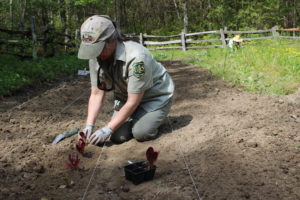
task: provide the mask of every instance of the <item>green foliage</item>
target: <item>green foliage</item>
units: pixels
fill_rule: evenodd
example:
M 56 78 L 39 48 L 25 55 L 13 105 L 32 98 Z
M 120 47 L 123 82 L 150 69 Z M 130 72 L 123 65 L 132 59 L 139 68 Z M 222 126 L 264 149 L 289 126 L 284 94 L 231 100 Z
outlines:
M 5 55 L 1 55 L 0 58 L 1 65 L 0 72 L 0 95 L 5 95 L 17 90 L 26 85 L 31 85 L 36 83 L 45 81 L 76 73 L 78 69 L 81 69 L 87 66 L 87 62 L 83 60 L 79 60 L 74 56 L 65 55 L 53 58 L 43 59 L 39 59 L 35 61 L 27 60 L 23 61 L 13 56 Z
M 14 31 L 19 28 L 19 20 L 24 12 L 25 28 L 30 28 L 30 16 L 35 16 L 37 27 L 44 26 L 51 23 L 55 28 L 63 28 L 67 26 L 73 34 L 75 29 L 80 27 L 81 23 L 89 16 L 96 14 L 103 14 L 111 16 L 111 18 L 117 21 L 121 28 L 126 33 L 144 33 L 161 35 L 174 34 L 178 34 L 183 28 L 183 20 L 184 12 L 183 5 L 185 1 L 175 0 L 158 0 L 154 1 L 136 0 L 108 0 L 104 1 L 98 0 L 58 0 L 54 1 L 48 0 L 13 0 L 12 10 L 13 12 L 13 24 L 9 16 L 10 8 L 9 0 L 4 1 L 0 1 L 0 28 L 9 29 L 12 23 Z M 187 1 L 188 32 L 197 32 L 205 30 L 218 30 L 226 25 L 229 30 L 252 29 L 257 29 L 270 28 L 276 25 L 284 27 L 300 26 L 299 15 L 294 13 L 299 13 L 300 1 L 292 0 L 267 0 L 263 1 L 259 0 L 245 0 L 241 1 L 233 0 L 212 0 L 208 1 L 191 0 Z
M 271 40 L 259 42 L 249 42 L 244 44 L 243 48 L 233 52 L 227 49 L 213 49 L 197 51 L 195 50 L 190 50 L 183 52 L 179 50 L 165 51 L 157 51 L 153 52 L 154 56 L 159 60 L 178 59 L 184 60 L 184 62 L 206 68 L 212 72 L 215 75 L 233 83 L 239 85 L 244 86 L 245 90 L 271 94 L 287 94 L 295 92 L 300 86 L 300 42 L 282 40 L 279 42 L 275 42 Z
M 77 5 L 81 6 L 91 4 L 92 3 L 96 3 L 100 1 L 98 0 L 75 0 L 75 5 Z
M 183 30 L 181 30 L 182 28 L 180 23 L 176 22 L 172 24 L 171 24 L 168 26 L 163 26 L 163 27 L 152 30 L 149 30 L 148 33 L 150 33 L 154 35 L 175 35 L 181 32 Z M 166 40 L 165 37 L 164 40 Z

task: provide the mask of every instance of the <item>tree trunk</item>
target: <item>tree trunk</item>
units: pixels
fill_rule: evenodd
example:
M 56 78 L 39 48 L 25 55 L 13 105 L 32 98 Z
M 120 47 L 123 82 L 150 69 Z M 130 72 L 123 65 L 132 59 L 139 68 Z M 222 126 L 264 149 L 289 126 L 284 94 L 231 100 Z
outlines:
M 126 0 L 122 0 L 122 4 L 123 14 L 123 20 L 124 18 L 123 24 L 124 29 L 125 27 L 125 32 L 128 33 L 128 22 L 127 17 L 126 4 Z
M 207 11 L 205 12 L 210 13 L 212 5 L 211 7 L 211 2 L 212 1 L 208 0 L 208 4 Z M 208 22 L 208 29 L 211 30 L 212 29 L 211 26 L 212 24 L 210 20 Z
M 296 0 L 294 0 L 293 5 L 294 3 L 293 10 L 293 28 L 296 28 L 296 19 L 297 21 L 296 17 L 297 19 L 296 10 Z M 295 31 L 293 31 L 293 37 L 295 37 Z
M 26 9 L 27 4 L 27 0 L 22 1 L 25 3 L 22 6 L 22 10 L 20 18 L 19 31 L 23 32 L 20 34 L 20 38 L 22 41 L 25 37 L 24 32 L 24 21 Z M 19 51 L 22 56 L 24 52 L 24 48 L 20 48 Z
M 116 2 L 116 15 L 117 21 L 120 27 L 122 27 L 123 22 L 122 17 L 122 13 L 121 2 L 120 1 L 122 0 L 115 0 Z
M 290 9 L 292 6 L 291 0 L 284 0 L 284 2 L 283 2 L 285 7 L 287 11 L 285 11 L 284 16 L 284 27 L 287 28 L 291 28 L 293 25 L 293 11 L 295 11 Z
M 114 21 L 118 22 L 116 21 L 118 21 L 118 16 L 117 12 L 118 12 L 117 4 L 117 0 L 114 0 Z
M 67 29 L 66 28 L 67 19 L 66 16 L 65 1 L 63 0 L 59 0 L 60 4 L 60 14 L 61 22 L 63 26 L 63 30 Z
M 19 30 L 23 32 L 24 30 L 24 21 L 26 9 L 27 4 L 27 0 L 24 0 L 23 2 L 21 15 L 20 18 Z M 24 34 L 22 34 L 21 38 L 25 37 L 24 36 Z
M 32 49 L 32 56 L 33 60 L 36 60 L 37 58 L 37 39 L 35 31 L 36 27 L 35 26 L 35 19 L 32 15 L 31 20 L 31 31 L 33 44 Z
M 10 29 L 11 28 L 12 31 L 13 29 L 13 19 L 12 8 L 13 2 L 14 1 L 10 0 L 10 16 L 9 14 L 10 18 L 10 21 L 11 25 Z
M 54 25 L 54 19 L 53 21 L 54 15 L 53 16 L 53 11 L 51 8 L 51 11 L 49 13 L 50 24 L 53 25 Z
M 179 11 L 176 1 L 177 0 L 173 0 L 174 5 L 176 10 L 178 20 L 180 21 L 180 15 Z
M 187 4 L 187 0 L 185 0 L 183 4 L 184 19 L 184 28 L 183 29 L 184 33 L 187 33 L 188 31 L 188 15 Z

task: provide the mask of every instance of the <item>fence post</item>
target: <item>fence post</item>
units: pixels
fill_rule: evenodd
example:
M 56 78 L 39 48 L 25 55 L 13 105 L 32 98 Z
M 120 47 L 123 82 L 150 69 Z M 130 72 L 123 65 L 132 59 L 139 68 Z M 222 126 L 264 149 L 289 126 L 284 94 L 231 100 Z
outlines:
M 296 36 L 295 31 L 293 31 L 293 36 L 295 39 Z
M 224 31 L 223 29 L 220 29 L 220 32 L 222 44 L 225 49 L 226 46 L 226 42 L 225 38 Z
M 277 41 L 279 37 L 279 33 L 277 32 L 278 28 L 279 27 L 276 26 L 272 27 L 271 32 L 272 30 L 272 36 L 275 41 Z
M 139 40 L 140 44 L 144 46 L 143 33 L 140 33 Z
M 33 43 L 32 46 L 33 44 L 32 49 L 32 56 L 33 60 L 36 60 L 37 58 L 37 37 L 35 31 L 35 19 L 33 15 L 31 18 L 31 31 Z
M 186 51 L 186 47 L 185 34 L 183 30 L 181 33 L 181 38 L 182 50 L 185 51 Z
M 80 38 L 80 36 L 79 38 L 80 34 L 79 29 L 76 29 L 75 32 L 75 45 L 77 52 L 79 48 L 79 42 L 78 42 Z

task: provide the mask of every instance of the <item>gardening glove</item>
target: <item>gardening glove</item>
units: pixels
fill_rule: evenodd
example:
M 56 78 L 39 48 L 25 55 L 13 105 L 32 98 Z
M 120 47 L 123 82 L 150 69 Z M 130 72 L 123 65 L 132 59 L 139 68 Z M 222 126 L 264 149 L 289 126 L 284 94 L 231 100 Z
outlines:
M 88 138 L 91 136 L 91 135 L 93 131 L 94 126 L 92 125 L 86 125 L 86 126 L 82 131 L 87 139 Z M 81 137 L 79 133 L 78 132 L 78 141 Z
M 94 145 L 100 144 L 105 142 L 111 135 L 114 132 L 107 126 L 105 127 L 100 129 L 95 132 L 89 137 L 87 138 L 88 142 Z

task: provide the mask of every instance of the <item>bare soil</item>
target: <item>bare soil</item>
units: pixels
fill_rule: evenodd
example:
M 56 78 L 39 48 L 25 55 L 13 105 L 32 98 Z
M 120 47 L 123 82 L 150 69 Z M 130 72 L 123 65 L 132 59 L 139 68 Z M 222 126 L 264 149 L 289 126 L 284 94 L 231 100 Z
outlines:
M 109 199 L 114 200 L 165 199 L 201 199 L 240 200 L 246 199 L 279 200 L 300 200 L 300 89 L 297 93 L 287 96 L 254 94 L 246 92 L 242 89 L 213 76 L 206 70 L 192 66 L 185 65 L 178 61 L 169 61 L 164 63 L 176 83 L 176 92 L 173 106 L 168 118 L 161 128 L 159 137 L 155 140 L 141 143 L 133 139 L 121 145 L 108 143 L 103 147 L 88 145 L 85 156 L 80 156 L 80 170 L 70 171 L 64 166 L 69 154 L 76 153 L 75 144 L 75 136 L 66 139 L 55 145 L 50 145 L 57 134 L 77 128 L 84 128 L 89 92 L 89 78 L 85 77 L 63 82 L 24 102 L 16 101 L 18 106 L 8 109 L 12 104 L 9 98 L 1 101 L 1 111 L 0 134 L 1 147 L 0 152 L 0 199 Z M 136 186 L 124 178 L 123 166 L 127 164 L 127 160 L 137 161 L 145 159 L 145 152 L 149 145 L 160 151 L 155 179 Z M 112 114 L 112 94 L 109 94 L 103 111 L 96 124 L 99 128 L 108 122 Z

